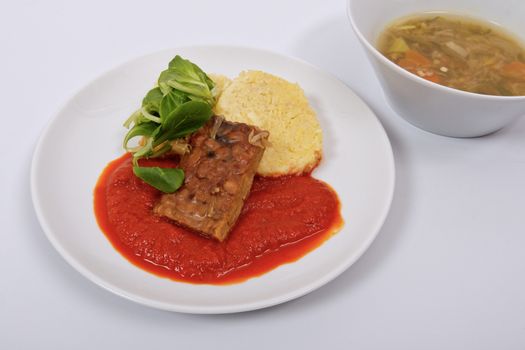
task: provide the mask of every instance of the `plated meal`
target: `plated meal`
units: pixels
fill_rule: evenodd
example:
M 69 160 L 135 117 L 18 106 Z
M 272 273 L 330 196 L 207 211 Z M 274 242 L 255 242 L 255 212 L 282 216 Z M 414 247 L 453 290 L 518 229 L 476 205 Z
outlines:
M 311 173 L 322 159 L 322 129 L 300 86 L 262 71 L 245 71 L 233 80 L 221 75 L 208 75 L 189 60 L 176 56 L 159 76 L 157 83 L 145 96 L 140 107 L 123 124 L 130 129 L 122 142 L 128 153 L 110 163 L 100 177 L 95 189 L 95 211 L 100 227 L 116 249 L 132 263 L 157 275 L 185 282 L 215 284 L 240 282 L 267 272 L 284 263 L 295 261 L 325 241 L 342 227 L 339 199 L 334 191 L 325 183 L 312 177 Z
M 375 238 L 389 211 L 395 182 L 392 150 L 385 132 L 373 112 L 344 84 L 332 76 L 302 61 L 264 50 L 227 46 L 178 47 L 150 54 L 123 63 L 89 83 L 68 100 L 43 132 L 35 150 L 31 172 L 31 192 L 36 214 L 48 239 L 64 259 L 83 276 L 111 292 L 144 305 L 171 311 L 195 313 L 225 313 L 252 310 L 282 303 L 315 290 L 340 275 L 363 254 Z M 141 100 L 158 86 L 155 80 L 177 54 L 198 64 L 215 86 L 201 85 L 203 96 L 210 90 L 215 101 L 194 98 L 184 109 L 207 119 L 197 128 L 195 119 L 177 132 L 196 130 L 178 140 L 172 140 L 162 156 L 139 156 L 157 150 L 165 131 L 154 131 L 167 119 L 159 120 L 153 103 L 147 107 L 147 115 L 132 112 L 142 109 Z M 93 210 L 94 186 L 98 181 L 96 209 L 111 216 L 97 220 Z M 218 277 L 216 273 L 250 260 L 249 265 Z M 272 108 L 283 104 L 301 112 L 286 117 L 288 108 Z M 242 198 L 254 168 L 255 173 L 247 198 Z M 175 255 L 180 248 L 186 248 L 195 255 Z M 108 180 L 114 184 L 108 191 L 98 192 Z M 184 277 L 168 269 L 182 265 Z M 257 116 L 273 114 L 281 116 L 279 121 Z M 199 191 L 202 186 L 214 191 L 215 206 L 208 191 Z M 127 135 L 129 152 L 124 153 L 122 145 Z M 121 124 L 132 114 L 131 119 L 126 130 Z M 256 253 L 272 247 L 264 252 L 262 259 L 254 258 Z M 135 137 L 125 134 L 135 128 L 138 124 Z M 206 157 L 197 157 L 191 150 L 198 150 Z M 145 101 L 156 101 L 153 91 Z M 171 110 L 169 105 L 159 106 L 160 110 Z M 282 247 L 285 240 L 297 242 Z M 196 215 L 184 215 L 195 208 Z M 338 218 L 345 218 L 343 227 Z M 240 207 L 238 219 L 233 219 Z

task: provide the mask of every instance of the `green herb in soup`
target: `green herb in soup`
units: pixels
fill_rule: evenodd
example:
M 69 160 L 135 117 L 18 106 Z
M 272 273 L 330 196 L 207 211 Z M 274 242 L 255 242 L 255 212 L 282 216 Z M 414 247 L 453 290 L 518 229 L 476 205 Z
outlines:
M 379 39 L 378 48 L 387 58 L 408 71 L 430 81 L 456 89 L 477 93 L 491 95 L 516 96 L 525 95 L 525 48 L 514 39 L 488 23 L 456 16 L 426 16 L 413 16 L 397 22 L 384 30 Z

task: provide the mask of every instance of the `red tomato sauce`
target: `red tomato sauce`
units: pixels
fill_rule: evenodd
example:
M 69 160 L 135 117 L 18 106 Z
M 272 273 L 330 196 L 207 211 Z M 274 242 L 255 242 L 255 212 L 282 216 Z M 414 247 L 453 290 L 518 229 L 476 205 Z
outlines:
M 170 220 L 153 215 L 152 208 L 162 194 L 133 175 L 130 155 L 126 154 L 108 164 L 98 180 L 94 193 L 94 207 L 98 224 L 115 249 L 135 265 L 156 275 L 179 281 L 203 284 L 226 284 L 237 283 L 263 274 L 283 264 L 295 261 L 320 245 L 341 228 L 343 222 L 340 213 L 340 205 L 336 193 L 326 184 L 309 176 L 290 176 L 275 178 L 256 177 L 237 223 L 227 239 L 222 243 L 202 236 L 178 226 Z M 174 167 L 177 163 L 173 160 L 149 160 L 140 164 L 147 166 Z

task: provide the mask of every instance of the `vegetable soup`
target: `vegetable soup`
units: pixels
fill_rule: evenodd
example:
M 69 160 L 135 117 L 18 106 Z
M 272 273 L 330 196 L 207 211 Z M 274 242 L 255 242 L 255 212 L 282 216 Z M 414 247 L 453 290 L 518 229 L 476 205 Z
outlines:
M 393 62 L 408 71 L 430 81 L 453 88 L 480 94 L 506 96 L 518 96 L 525 95 L 525 48 L 513 37 L 490 23 L 452 15 L 419 15 L 404 18 L 387 27 L 379 37 L 378 46 L 380 52 Z

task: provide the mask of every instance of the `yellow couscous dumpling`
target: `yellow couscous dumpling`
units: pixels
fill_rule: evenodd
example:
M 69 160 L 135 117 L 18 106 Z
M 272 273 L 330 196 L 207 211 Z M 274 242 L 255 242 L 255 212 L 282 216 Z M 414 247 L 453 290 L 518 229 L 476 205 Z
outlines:
M 269 142 L 258 169 L 258 174 L 265 176 L 278 176 L 282 175 L 308 173 L 317 165 L 322 156 L 322 131 L 314 111 L 310 106 L 302 89 L 297 85 L 270 74 L 259 71 L 245 71 L 232 81 L 226 85 L 219 96 L 214 110 L 215 114 L 224 116 L 227 120 L 254 125 L 270 133 Z

